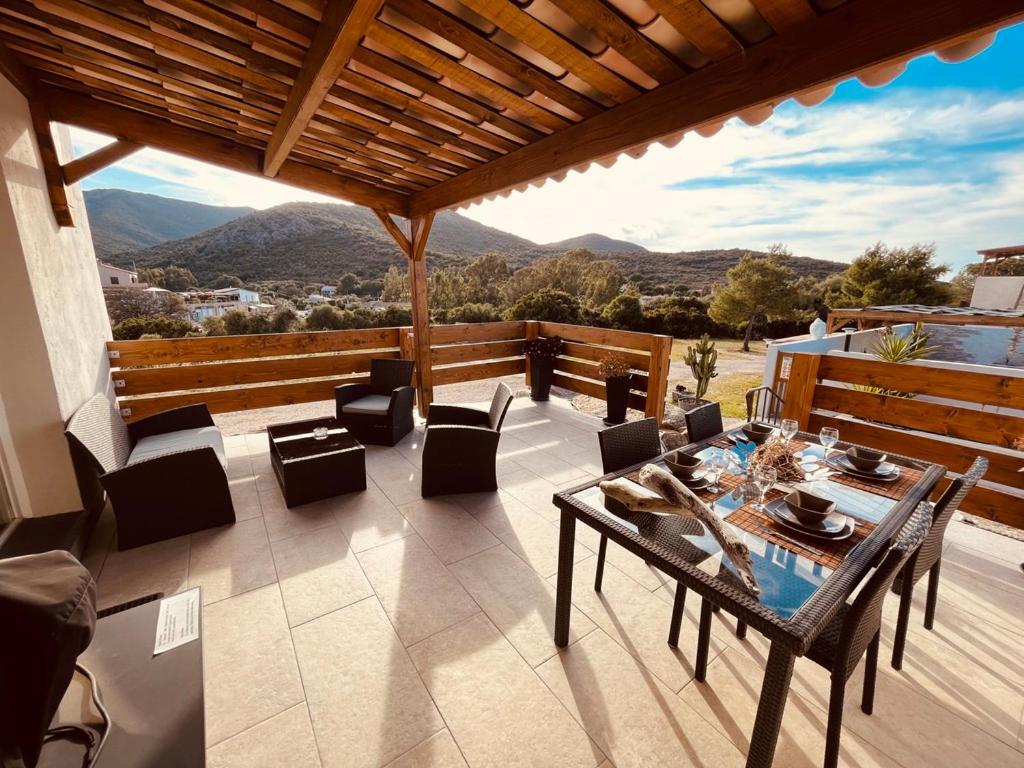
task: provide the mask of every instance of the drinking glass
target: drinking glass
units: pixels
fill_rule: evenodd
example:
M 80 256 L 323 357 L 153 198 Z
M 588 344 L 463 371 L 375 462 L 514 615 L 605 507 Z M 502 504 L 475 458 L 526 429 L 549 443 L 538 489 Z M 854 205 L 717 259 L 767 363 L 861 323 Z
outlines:
M 329 435 L 329 429 L 326 427 L 315 427 L 313 430 L 313 435 L 315 440 L 325 440 Z
M 820 442 L 824 449 L 824 460 L 827 462 L 829 451 L 839 440 L 839 434 L 838 429 L 831 427 L 823 427 L 820 431 L 819 436 Z
M 799 425 L 797 421 L 793 419 L 785 419 L 781 421 L 780 430 L 781 436 L 785 443 L 789 443 L 799 430 Z
M 711 483 L 707 490 L 712 493 L 719 493 L 722 489 L 719 484 L 720 479 L 727 466 L 727 459 L 720 449 L 715 449 L 713 453 L 707 458 L 706 463 L 707 475 Z
M 766 509 L 765 500 L 765 496 L 767 492 L 776 482 L 778 478 L 777 468 L 773 467 L 758 467 L 752 474 L 752 480 L 759 493 L 759 500 L 753 507 L 759 511 L 763 511 Z

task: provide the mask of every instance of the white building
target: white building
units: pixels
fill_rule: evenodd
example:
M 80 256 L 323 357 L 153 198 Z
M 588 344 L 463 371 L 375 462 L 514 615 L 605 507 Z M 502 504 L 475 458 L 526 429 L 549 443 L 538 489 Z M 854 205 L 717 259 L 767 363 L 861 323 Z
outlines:
M 101 261 L 97 258 L 96 262 L 102 288 L 118 286 L 120 287 L 138 285 L 138 276 L 136 271 L 118 267 Z
M 324 297 L 333 297 L 337 291 L 337 286 L 323 285 L 320 289 L 320 295 Z
M 190 292 L 182 294 L 188 311 L 194 322 L 199 323 L 210 317 L 219 317 L 234 310 L 257 313 L 273 310 L 273 305 L 261 303 L 258 292 L 243 288 L 225 288 L 210 291 Z

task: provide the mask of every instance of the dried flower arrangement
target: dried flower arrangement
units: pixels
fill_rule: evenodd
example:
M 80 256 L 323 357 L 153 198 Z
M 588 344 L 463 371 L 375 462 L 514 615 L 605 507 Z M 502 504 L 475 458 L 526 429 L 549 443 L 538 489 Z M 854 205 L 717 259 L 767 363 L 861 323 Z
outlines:
M 620 356 L 610 354 L 599 359 L 598 372 L 599 377 L 604 380 L 627 377 L 631 375 L 631 368 L 628 362 Z
M 564 350 L 564 344 L 561 338 L 557 336 L 526 340 L 524 344 L 524 351 L 527 356 L 535 360 L 553 360 Z
M 801 467 L 799 459 L 792 455 L 791 448 L 788 444 L 778 440 L 772 439 L 758 447 L 751 456 L 748 462 L 749 471 L 762 467 L 770 468 L 774 467 L 778 473 L 778 479 L 785 482 L 800 481 L 805 480 L 805 470 Z

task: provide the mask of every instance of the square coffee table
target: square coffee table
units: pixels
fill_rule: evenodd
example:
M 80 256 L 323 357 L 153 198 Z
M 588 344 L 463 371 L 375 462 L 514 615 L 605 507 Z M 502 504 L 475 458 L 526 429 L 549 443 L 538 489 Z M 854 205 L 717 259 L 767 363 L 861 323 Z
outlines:
M 288 508 L 342 494 L 366 489 L 365 460 L 365 448 L 344 428 L 339 425 L 335 418 L 323 418 L 267 426 L 272 465 Z M 329 431 L 325 439 L 316 439 L 314 429 L 323 427 Z

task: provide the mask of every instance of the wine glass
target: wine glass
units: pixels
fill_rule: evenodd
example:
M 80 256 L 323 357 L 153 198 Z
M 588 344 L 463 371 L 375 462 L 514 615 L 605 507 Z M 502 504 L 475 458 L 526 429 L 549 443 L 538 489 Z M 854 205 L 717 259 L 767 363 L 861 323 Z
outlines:
M 819 436 L 820 442 L 824 449 L 824 460 L 827 462 L 830 449 L 839 441 L 839 433 L 837 428 L 831 427 L 823 427 L 820 431 Z
M 788 444 L 795 436 L 799 429 L 799 425 L 797 421 L 793 419 L 785 419 L 781 421 L 780 429 L 780 433 L 784 442 Z
M 751 478 L 754 485 L 758 490 L 759 494 L 759 501 L 755 503 L 754 508 L 762 512 L 766 509 L 765 498 L 766 493 L 776 482 L 778 478 L 777 468 L 761 466 L 754 470 Z
M 710 493 L 719 493 L 722 489 L 719 484 L 720 479 L 727 466 L 727 460 L 721 449 L 716 449 L 708 457 L 705 464 L 710 484 L 707 489 Z

